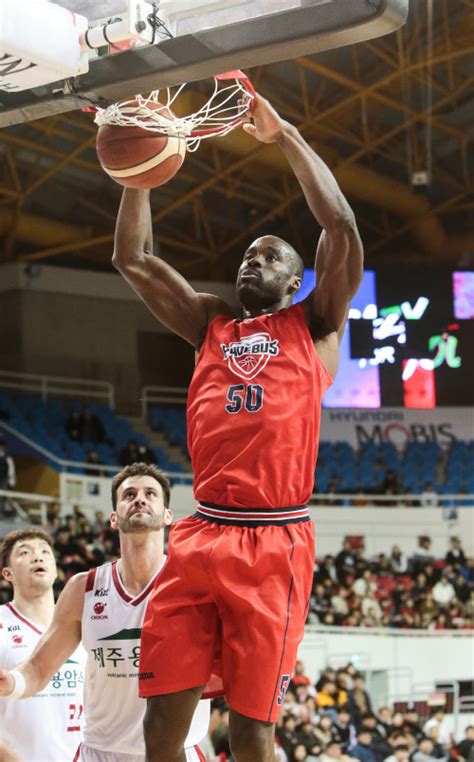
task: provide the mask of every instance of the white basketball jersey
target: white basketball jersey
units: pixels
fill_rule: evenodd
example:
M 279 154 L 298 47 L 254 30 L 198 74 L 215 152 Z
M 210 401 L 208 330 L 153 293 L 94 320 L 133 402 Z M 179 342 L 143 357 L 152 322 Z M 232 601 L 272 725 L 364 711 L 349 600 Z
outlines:
M 25 699 L 0 698 L 0 737 L 24 762 L 71 762 L 82 738 L 83 698 L 85 654 L 81 645 L 58 671 L 44 689 L 33 697 Z M 0 665 L 7 670 L 14 669 L 31 655 L 43 633 L 39 627 L 16 609 L 12 603 L 0 606 Z
M 111 562 L 90 571 L 87 579 L 82 620 L 82 641 L 87 653 L 85 692 L 85 715 L 84 742 L 87 746 L 105 751 L 134 755 L 145 754 L 142 723 L 147 701 L 138 697 L 138 679 L 141 630 L 148 598 L 161 569 L 150 580 L 142 592 L 134 597 L 126 591 L 118 573 L 116 562 Z M 207 734 L 210 710 L 210 701 L 200 701 L 185 746 L 195 746 Z

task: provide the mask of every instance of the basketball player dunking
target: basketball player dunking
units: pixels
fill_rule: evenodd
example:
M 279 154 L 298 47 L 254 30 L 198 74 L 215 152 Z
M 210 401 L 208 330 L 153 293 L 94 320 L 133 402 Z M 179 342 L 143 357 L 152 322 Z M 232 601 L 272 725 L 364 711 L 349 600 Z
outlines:
M 82 640 L 87 653 L 87 665 L 84 689 L 84 742 L 67 756 L 25 756 L 24 759 L 84 762 L 145 762 L 145 751 L 142 726 L 145 704 L 138 696 L 138 681 L 140 632 L 149 595 L 165 563 L 163 544 L 164 526 L 171 523 L 169 481 L 155 466 L 138 463 L 124 469 L 113 479 L 111 525 L 120 532 L 121 556 L 120 560 L 74 576 L 60 595 L 52 623 L 32 656 L 13 672 L 0 669 L 0 696 L 26 698 L 38 693 Z M 209 722 L 209 702 L 203 701 L 198 705 L 186 744 L 185 761 L 196 762 L 204 758 L 196 745 L 206 735 Z M 54 729 L 52 723 L 45 731 L 53 735 Z
M 258 96 L 252 116 L 248 113 L 244 129 L 263 143 L 278 143 L 295 174 L 312 213 L 322 228 L 316 256 L 317 287 L 302 304 L 290 305 L 301 284 L 304 263 L 294 249 L 282 239 L 267 234 L 252 243 L 245 253 L 237 276 L 237 292 L 244 311 L 239 317 L 217 296 L 196 293 L 176 271 L 152 254 L 152 234 L 148 192 L 125 189 L 117 222 L 114 263 L 156 317 L 197 349 L 197 362 L 188 397 L 188 437 L 195 478 L 194 487 L 198 506 L 195 515 L 177 522 L 170 534 L 170 558 L 151 597 L 144 622 L 140 662 L 140 695 L 148 698 L 144 724 L 147 762 L 177 762 L 184 759 L 183 744 L 194 708 L 213 674 L 222 680 L 230 708 L 230 739 L 236 762 L 270 762 L 273 758 L 274 725 L 296 660 L 297 647 L 302 637 L 313 575 L 314 535 L 306 504 L 312 492 L 319 433 L 321 400 L 337 370 L 338 350 L 352 299 L 363 275 L 363 252 L 354 216 L 333 175 L 293 126 L 282 120 L 267 101 Z

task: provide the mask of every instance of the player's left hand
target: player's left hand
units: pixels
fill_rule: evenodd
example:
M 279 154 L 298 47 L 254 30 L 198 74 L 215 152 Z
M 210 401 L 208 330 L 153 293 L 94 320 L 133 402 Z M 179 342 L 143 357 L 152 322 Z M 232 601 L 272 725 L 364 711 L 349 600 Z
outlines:
M 257 94 L 252 112 L 249 109 L 243 118 L 243 130 L 258 140 L 265 143 L 271 143 L 277 140 L 284 130 L 287 124 L 279 115 L 268 100 Z
M 0 696 L 7 696 L 13 692 L 15 685 L 14 679 L 6 669 L 0 668 Z

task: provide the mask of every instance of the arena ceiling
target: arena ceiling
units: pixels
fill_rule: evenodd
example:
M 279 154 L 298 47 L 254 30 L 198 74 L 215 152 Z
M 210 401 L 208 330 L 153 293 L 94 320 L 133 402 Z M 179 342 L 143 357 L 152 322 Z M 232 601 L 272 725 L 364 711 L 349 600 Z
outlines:
M 474 197 L 472 183 L 474 156 L 474 0 L 434 0 L 433 43 L 431 49 L 427 21 L 427 0 L 411 0 L 408 21 L 404 28 L 388 36 L 328 52 L 253 69 L 249 73 L 258 91 L 269 98 L 282 115 L 298 126 L 305 138 L 329 163 L 355 211 L 366 250 L 367 265 L 398 264 L 474 266 Z M 301 191 L 278 147 L 258 144 L 238 129 L 226 137 L 205 141 L 196 153 L 189 154 L 176 179 L 152 193 L 154 229 L 161 255 L 189 278 L 233 280 L 242 251 L 254 237 L 269 232 L 282 236 L 294 244 L 310 267 L 319 231 L 302 198 Z M 72 112 L 1 129 L 0 147 L 3 170 L 0 187 L 0 262 L 40 263 L 102 270 L 110 268 L 114 223 L 122 190 L 101 171 L 94 150 L 96 130 L 90 113 Z M 415 173 L 431 171 L 431 182 L 414 189 L 412 179 Z

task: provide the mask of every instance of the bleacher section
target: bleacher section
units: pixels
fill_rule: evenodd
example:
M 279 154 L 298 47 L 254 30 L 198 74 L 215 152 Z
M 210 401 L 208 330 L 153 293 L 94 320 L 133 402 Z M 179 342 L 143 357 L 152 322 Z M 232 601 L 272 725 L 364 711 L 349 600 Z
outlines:
M 172 473 L 179 473 L 184 470 L 182 464 L 171 461 L 166 450 L 159 447 L 152 448 L 149 439 L 142 433 L 135 430 L 127 418 L 118 415 L 109 405 L 92 403 L 88 405 L 91 414 L 96 415 L 103 424 L 106 434 L 106 441 L 98 443 L 89 441 L 79 442 L 71 440 L 66 431 L 65 425 L 70 413 L 74 411 L 81 412 L 84 403 L 78 400 L 62 400 L 54 398 L 43 400 L 35 395 L 25 394 L 11 395 L 0 390 L 0 416 L 12 427 L 61 460 L 83 463 L 87 461 L 87 455 L 92 448 L 97 452 L 101 463 L 107 466 L 117 466 L 119 452 L 132 438 L 139 445 L 152 449 L 161 468 Z M 49 460 L 49 465 L 57 469 L 57 463 L 53 460 Z M 82 475 L 83 469 L 79 468 L 72 471 Z
M 410 442 L 401 454 L 391 443 L 374 444 L 370 443 L 363 444 L 358 454 L 346 442 L 330 443 L 321 441 L 315 477 L 317 491 L 323 493 L 330 491 L 341 492 L 383 492 L 382 486 L 387 470 L 393 470 L 398 478 L 400 492 L 420 494 L 425 490 L 427 485 L 432 485 L 434 491 L 440 494 L 469 493 L 474 492 L 474 440 L 469 442 L 454 442 L 448 450 L 444 450 L 435 442 L 424 443 Z
M 437 494 L 474 493 L 474 440 L 463 442 L 455 440 L 447 451 L 434 442 L 410 442 L 401 453 L 390 443 L 375 444 L 370 442 L 363 444 L 358 453 L 346 442 L 321 442 L 315 476 L 315 488 L 318 493 L 372 493 L 383 492 L 383 483 L 388 469 L 396 474 L 399 492 L 421 494 L 429 483 Z M 153 446 L 148 436 L 135 428 L 127 418 L 120 416 L 106 403 L 89 403 L 90 412 L 99 418 L 106 430 L 106 441 L 95 444 L 89 441 L 79 442 L 70 439 L 64 426 L 71 411 L 81 412 L 84 403 L 78 400 L 64 400 L 51 397 L 43 401 L 38 395 L 19 393 L 14 395 L 0 390 L 0 416 L 11 426 L 60 459 L 84 463 L 90 450 L 95 448 L 101 462 L 107 466 L 117 466 L 119 452 L 131 439 L 155 452 L 157 462 L 164 470 L 179 474 L 187 470 L 182 462 L 176 462 L 164 446 Z M 186 416 L 184 406 L 154 405 L 149 407 L 148 422 L 152 432 L 162 432 L 170 446 L 186 451 Z

